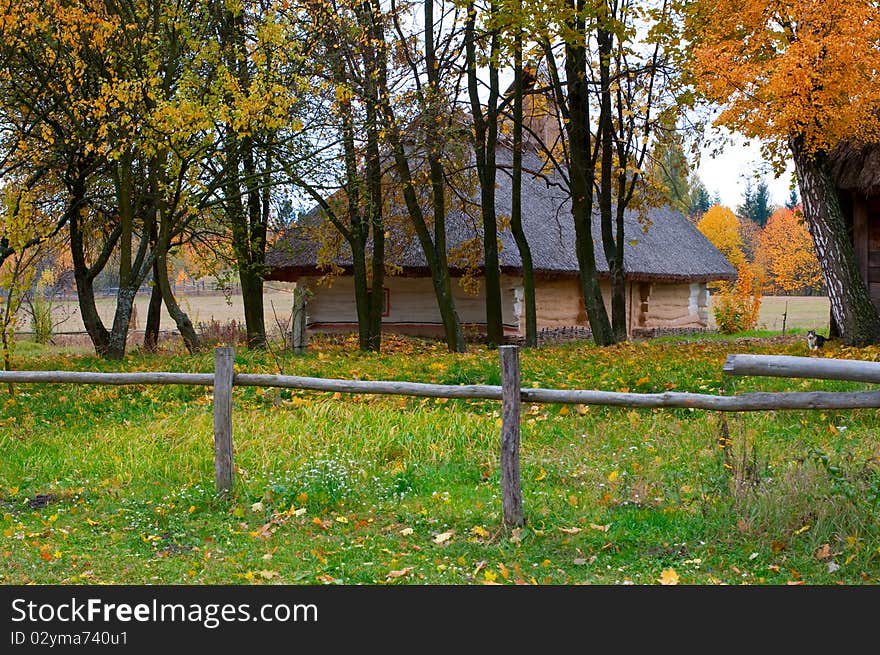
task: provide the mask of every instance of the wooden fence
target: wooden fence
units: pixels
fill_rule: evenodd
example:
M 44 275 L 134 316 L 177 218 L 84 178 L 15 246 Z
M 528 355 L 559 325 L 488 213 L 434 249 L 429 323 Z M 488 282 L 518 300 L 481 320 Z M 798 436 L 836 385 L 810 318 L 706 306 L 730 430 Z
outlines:
M 725 396 L 679 392 L 647 394 L 586 390 L 522 388 L 520 379 L 518 346 L 501 346 L 499 350 L 502 385 L 445 385 L 399 381 L 367 381 L 276 375 L 234 373 L 234 348 L 216 348 L 214 373 L 135 372 L 117 373 L 54 371 L 0 371 L 0 383 L 54 383 L 116 385 L 174 384 L 213 386 L 213 404 L 216 488 L 221 495 L 229 494 L 233 487 L 232 386 L 258 386 L 333 392 L 463 399 L 488 399 L 502 402 L 500 461 L 503 520 L 509 527 L 523 524 L 523 506 L 520 480 L 519 451 L 522 402 L 597 405 L 637 408 L 686 408 L 733 412 L 782 410 L 880 408 L 880 391 L 832 392 L 756 392 Z M 752 375 L 841 380 L 880 383 L 880 362 L 874 362 L 803 357 L 758 355 L 729 355 L 723 369 L 727 375 Z

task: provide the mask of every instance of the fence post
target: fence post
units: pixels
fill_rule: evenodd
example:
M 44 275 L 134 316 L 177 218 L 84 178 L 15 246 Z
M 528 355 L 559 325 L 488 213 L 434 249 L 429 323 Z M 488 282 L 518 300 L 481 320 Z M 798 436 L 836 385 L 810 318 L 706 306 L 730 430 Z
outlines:
M 520 432 L 521 390 L 518 347 L 513 345 L 499 346 L 502 389 L 502 423 L 500 456 L 503 523 L 508 527 L 523 526 L 523 505 L 520 475 Z
M 215 349 L 215 362 L 213 404 L 214 417 L 214 444 L 215 450 L 214 461 L 217 492 L 222 495 L 228 494 L 232 490 L 233 482 L 232 409 L 232 394 L 234 363 L 234 349 L 230 347 L 220 347 Z

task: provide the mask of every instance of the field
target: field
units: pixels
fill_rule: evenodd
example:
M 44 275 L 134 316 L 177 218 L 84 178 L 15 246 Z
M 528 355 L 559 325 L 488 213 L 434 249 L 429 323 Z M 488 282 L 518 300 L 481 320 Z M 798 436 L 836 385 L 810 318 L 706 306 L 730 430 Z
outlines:
M 488 401 L 443 401 L 243 388 L 234 390 L 235 491 L 230 499 L 218 499 L 214 490 L 210 389 L 180 386 L 74 387 L 67 385 L 21 385 L 0 394 L 0 583 L 269 584 L 697 584 L 877 584 L 880 580 L 880 444 L 876 435 L 880 410 L 767 412 L 723 416 L 716 412 L 537 405 L 523 407 L 522 473 L 526 527 L 510 531 L 501 527 L 498 459 L 499 403 Z M 861 389 L 866 385 L 722 376 L 724 357 L 733 351 L 807 355 L 802 336 L 758 338 L 739 336 L 706 340 L 666 338 L 600 349 L 584 342 L 522 352 L 524 386 L 660 392 L 666 390 L 729 394 L 752 390 Z M 383 354 L 359 354 L 352 339 L 314 339 L 306 357 L 237 351 L 236 370 L 365 379 L 394 379 L 444 383 L 499 383 L 497 352 L 474 346 L 468 354 L 450 355 L 436 342 L 388 337 Z M 124 362 L 110 363 L 63 348 L 18 344 L 15 367 L 39 369 L 211 371 L 212 353 L 188 357 L 175 350 L 147 356 L 134 348 Z M 880 348 L 848 349 L 833 345 L 824 356 L 880 360 Z

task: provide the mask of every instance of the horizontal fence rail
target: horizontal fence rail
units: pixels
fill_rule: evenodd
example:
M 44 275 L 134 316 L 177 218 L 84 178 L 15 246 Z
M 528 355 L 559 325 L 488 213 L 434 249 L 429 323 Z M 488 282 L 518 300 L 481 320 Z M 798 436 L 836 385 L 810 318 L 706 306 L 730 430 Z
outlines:
M 684 408 L 734 412 L 780 410 L 835 409 L 852 409 L 880 407 L 880 391 L 834 392 L 754 392 L 728 396 L 682 392 L 644 393 L 534 388 L 520 388 L 521 401 L 535 403 L 575 404 L 637 408 Z M 395 381 L 351 380 L 279 375 L 238 373 L 232 376 L 232 386 L 253 387 L 268 387 L 357 394 L 396 395 L 437 398 L 503 400 L 502 387 L 493 385 L 449 385 Z M 215 375 L 211 373 L 140 372 L 114 373 L 56 371 L 0 371 L 0 383 L 56 383 L 110 385 L 128 385 L 171 384 L 201 386 L 214 386 Z M 850 379 L 837 377 L 830 379 Z
M 742 354 L 732 354 L 727 357 L 723 370 L 724 374 L 742 376 L 762 376 L 821 379 L 875 383 L 880 383 L 880 362 L 809 357 L 764 355 Z
M 230 346 L 215 349 L 215 371 L 211 373 L 144 372 L 0 371 L 0 383 L 46 383 L 112 385 L 141 385 L 166 384 L 213 386 L 214 404 L 215 477 L 218 493 L 227 494 L 233 487 L 232 386 L 268 387 L 357 394 L 397 395 L 457 399 L 481 399 L 502 401 L 501 451 L 501 477 L 504 523 L 509 526 L 523 525 L 523 515 L 519 468 L 519 432 L 522 402 L 591 405 L 637 408 L 679 408 L 733 412 L 784 410 L 845 409 L 880 408 L 880 391 L 824 392 L 753 392 L 727 396 L 678 392 L 646 394 L 592 390 L 521 388 L 517 346 L 500 346 L 502 385 L 451 385 L 381 380 L 351 380 L 280 375 L 234 373 L 234 351 Z M 729 355 L 723 369 L 725 374 L 826 379 L 880 383 L 880 363 L 804 357 L 749 355 Z

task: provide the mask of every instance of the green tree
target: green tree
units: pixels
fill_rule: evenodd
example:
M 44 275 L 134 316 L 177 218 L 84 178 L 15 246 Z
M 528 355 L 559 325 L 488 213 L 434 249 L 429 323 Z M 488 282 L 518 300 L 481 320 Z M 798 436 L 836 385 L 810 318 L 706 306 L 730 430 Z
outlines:
M 765 226 L 773 210 L 770 203 L 769 192 L 769 188 L 767 184 L 764 180 L 759 180 L 755 186 L 749 177 L 746 181 L 746 187 L 744 193 L 743 203 L 737 209 L 737 214 L 752 221 L 761 227 Z

